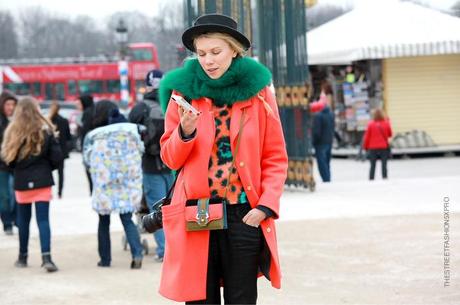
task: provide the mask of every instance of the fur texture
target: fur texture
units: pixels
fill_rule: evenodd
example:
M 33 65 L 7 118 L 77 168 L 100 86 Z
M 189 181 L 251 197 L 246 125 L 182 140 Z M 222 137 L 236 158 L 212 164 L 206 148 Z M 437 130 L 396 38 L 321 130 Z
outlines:
M 163 111 L 167 111 L 166 110 L 172 91 L 175 90 L 190 99 L 197 99 L 203 97 L 211 98 L 217 106 L 231 105 L 237 102 L 246 100 L 254 96 L 271 82 L 272 78 L 270 71 L 265 66 L 250 58 L 246 57 L 234 59 L 231 65 L 224 75 L 218 79 L 213 79 L 209 78 L 201 67 L 197 59 L 191 59 L 186 61 L 183 67 L 171 71 L 166 74 L 161 81 L 159 91 L 160 101 Z

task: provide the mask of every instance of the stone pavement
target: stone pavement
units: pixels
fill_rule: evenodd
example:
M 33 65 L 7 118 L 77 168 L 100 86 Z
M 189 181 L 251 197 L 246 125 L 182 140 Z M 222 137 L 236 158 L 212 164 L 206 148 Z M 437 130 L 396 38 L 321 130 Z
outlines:
M 460 158 L 434 158 L 411 160 L 396 160 L 390 163 L 390 180 L 366 181 L 368 164 L 349 160 L 333 160 L 333 184 L 318 184 L 316 193 L 288 187 L 282 199 L 281 218 L 278 222 L 278 236 L 283 278 L 281 290 L 272 289 L 264 278 L 259 280 L 259 304 L 460 304 L 459 274 L 460 258 L 460 172 Z M 61 270 L 54 274 L 46 274 L 40 267 L 40 252 L 35 220 L 31 223 L 32 234 L 29 248 L 31 265 L 25 269 L 18 269 L 13 266 L 18 250 L 17 231 L 13 237 L 0 234 L 0 305 L 16 304 L 49 305 L 78 304 L 176 304 L 163 298 L 157 293 L 161 264 L 155 263 L 152 254 L 146 255 L 142 270 L 129 270 L 130 254 L 122 249 L 121 223 L 116 216 L 112 217 L 112 268 L 97 268 L 97 216 L 91 209 L 80 155 L 75 154 L 67 161 L 65 198 L 52 202 L 51 217 L 53 258 Z M 444 197 L 449 197 L 450 287 L 444 287 L 444 236 Z M 147 239 L 152 253 L 154 243 L 152 236 L 143 234 L 142 238 Z

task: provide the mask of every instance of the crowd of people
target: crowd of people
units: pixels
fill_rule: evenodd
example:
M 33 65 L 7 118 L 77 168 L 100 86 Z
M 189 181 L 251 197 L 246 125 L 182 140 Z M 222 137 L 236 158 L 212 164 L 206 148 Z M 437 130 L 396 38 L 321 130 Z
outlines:
M 255 304 L 257 300 L 257 277 L 262 274 L 271 281 L 273 287 L 279 288 L 281 275 L 277 248 L 275 220 L 278 216 L 280 199 L 287 174 L 288 158 L 276 100 L 271 88 L 272 76 L 267 67 L 244 55 L 251 43 L 245 35 L 238 31 L 236 21 L 224 15 L 212 14 L 199 17 L 182 35 L 183 45 L 197 56 L 164 76 L 160 70 L 152 70 L 146 76 L 144 101 L 138 102 L 127 117 L 121 114 L 117 104 L 108 100 L 95 102 L 90 95 L 81 95 L 79 101 L 82 112 L 81 136 L 83 161 L 89 183 L 92 205 L 99 218 L 97 236 L 100 267 L 110 267 L 112 259 L 110 233 L 111 214 L 119 214 L 132 256 L 130 269 L 142 268 L 143 252 L 139 231 L 132 219 L 144 198 L 148 208 L 152 213 L 155 204 L 175 185 L 171 203 L 162 207 L 164 230 L 155 231 L 154 238 L 157 244 L 155 260 L 164 263 L 159 292 L 165 297 L 188 304 L 220 304 L 222 285 L 225 304 Z M 1 217 L 5 234 L 13 235 L 13 225 L 19 229 L 19 253 L 15 267 L 27 267 L 29 232 L 32 205 L 35 205 L 43 263 L 42 267 L 50 273 L 59 269 L 51 258 L 51 232 L 49 222 L 49 206 L 52 199 L 53 171 L 59 170 L 58 197 L 63 197 L 64 177 L 64 161 L 69 155 L 70 132 L 67 120 L 59 115 L 59 104 L 54 103 L 47 117 L 41 114 L 37 101 L 30 97 L 17 98 L 6 91 L 0 95 L 0 132 L 1 150 L 0 173 L 0 197 Z M 330 86 L 325 80 L 321 87 L 320 99 L 309 107 L 314 114 L 312 138 L 320 175 L 324 182 L 331 182 L 331 152 L 334 133 L 333 97 Z M 378 108 L 364 135 L 363 147 L 369 151 L 370 169 L 369 179 L 374 179 L 377 159 L 382 159 L 382 178 L 388 178 L 387 164 L 391 126 L 383 111 Z M 205 220 L 195 219 L 203 228 L 195 232 L 187 229 L 185 221 L 188 204 L 195 204 L 198 211 L 205 210 Z M 171 100 L 171 94 L 182 96 L 197 112 L 191 111 Z M 225 217 L 224 226 L 218 230 L 207 229 L 208 222 Z M 214 202 L 223 202 L 223 212 L 215 214 L 216 208 L 209 207 Z M 176 171 L 175 183 L 171 169 Z
M 99 214 L 98 239 L 98 249 L 100 260 L 96 266 L 109 267 L 111 263 L 111 252 L 109 226 L 111 212 L 119 213 L 132 254 L 131 269 L 138 269 L 142 267 L 143 249 L 140 240 L 139 230 L 132 220 L 133 213 L 139 210 L 143 195 L 149 209 L 160 198 L 164 196 L 172 183 L 172 175 L 170 169 L 164 165 L 160 157 L 160 138 L 164 131 L 164 118 L 157 97 L 162 72 L 154 69 L 146 77 L 147 92 L 143 101 L 138 103 L 132 110 L 128 121 L 120 112 L 116 103 L 105 99 L 94 104 L 92 95 L 81 95 L 78 101 L 82 111 L 80 135 L 83 146 L 83 160 L 88 179 L 93 208 Z M 63 197 L 64 181 L 64 160 L 69 157 L 72 144 L 68 121 L 59 114 L 59 103 L 53 102 L 46 117 L 41 113 L 38 101 L 31 97 L 19 98 L 5 90 L 0 97 L 0 140 L 2 145 L 0 167 L 0 214 L 5 234 L 13 235 L 13 226 L 18 227 L 20 247 L 15 267 L 27 267 L 29 231 L 32 204 L 34 204 L 39 231 L 43 266 L 49 273 L 59 270 L 51 258 L 51 232 L 49 222 L 49 204 L 52 199 L 53 171 L 58 170 L 57 198 Z M 158 230 L 154 235 L 157 244 L 155 261 L 163 262 L 165 240 L 163 230 Z

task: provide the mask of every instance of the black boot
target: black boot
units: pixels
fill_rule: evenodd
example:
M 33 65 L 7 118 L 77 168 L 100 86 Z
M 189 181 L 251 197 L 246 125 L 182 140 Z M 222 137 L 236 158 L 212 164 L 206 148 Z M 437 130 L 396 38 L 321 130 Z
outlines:
M 51 259 L 51 255 L 49 254 L 42 254 L 42 264 L 41 266 L 47 270 L 49 272 L 54 272 L 58 270 L 57 266 L 54 263 Z
M 27 260 L 28 256 L 27 253 L 25 254 L 19 254 L 18 259 L 15 263 L 15 266 L 19 268 L 23 268 L 27 267 Z

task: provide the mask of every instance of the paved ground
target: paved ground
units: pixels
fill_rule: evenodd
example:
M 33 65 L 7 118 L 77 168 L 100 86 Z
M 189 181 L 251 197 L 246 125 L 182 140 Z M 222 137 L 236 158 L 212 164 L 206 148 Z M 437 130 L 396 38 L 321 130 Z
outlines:
M 460 304 L 460 280 L 458 273 L 460 262 L 460 207 L 458 203 L 460 196 L 460 158 L 433 158 L 410 160 L 396 160 L 390 164 L 390 180 L 367 182 L 368 164 L 349 160 L 333 160 L 333 184 L 319 184 L 315 193 L 288 187 L 282 199 L 282 209 L 278 229 L 279 246 L 283 273 L 282 290 L 273 290 L 264 278 L 259 281 L 259 304 Z M 52 203 L 51 219 L 53 238 L 53 256 L 61 271 L 49 275 L 40 269 L 39 245 L 36 226 L 33 221 L 30 248 L 30 268 L 18 270 L 12 266 L 18 251 L 17 233 L 12 237 L 0 235 L 0 304 L 60 304 L 175 304 L 158 295 L 157 290 L 161 266 L 153 261 L 152 255 L 147 255 L 142 270 L 129 270 L 130 253 L 122 250 L 120 221 L 114 217 L 112 221 L 112 245 L 113 267 L 106 269 L 95 267 L 98 260 L 96 236 L 97 220 L 95 213 L 91 211 L 86 182 L 79 155 L 75 155 L 67 162 L 65 198 Z M 444 287 L 443 250 L 443 200 L 449 198 L 449 215 L 451 287 Z M 153 251 L 154 244 L 152 236 L 144 236 Z

